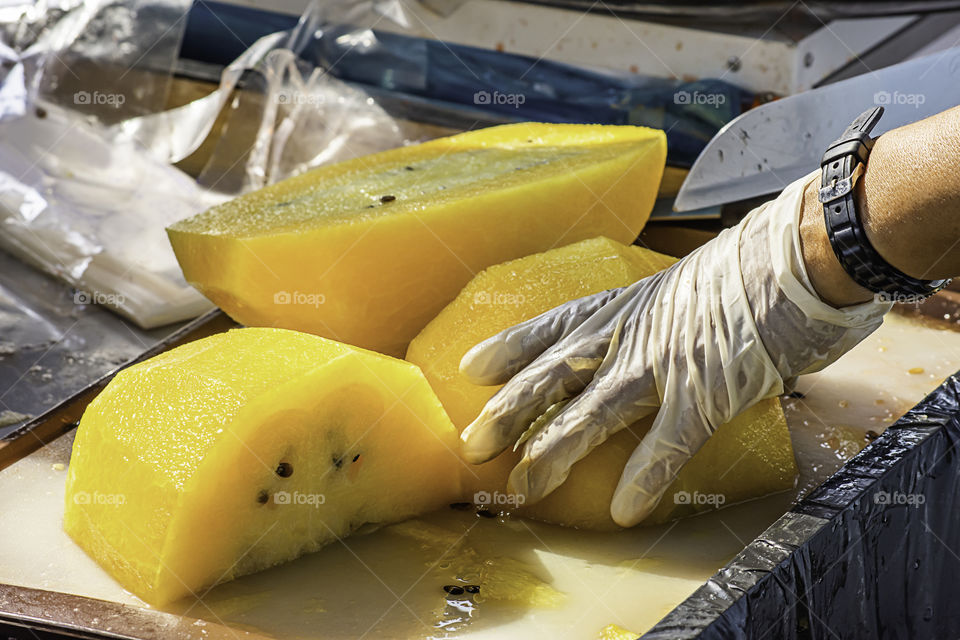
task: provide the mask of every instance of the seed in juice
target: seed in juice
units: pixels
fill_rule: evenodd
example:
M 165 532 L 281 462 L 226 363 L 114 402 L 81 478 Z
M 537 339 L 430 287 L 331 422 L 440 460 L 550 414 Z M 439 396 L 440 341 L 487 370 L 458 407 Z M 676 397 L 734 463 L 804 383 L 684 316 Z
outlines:
M 477 585 L 468 585 L 464 588 L 467 593 L 475 594 L 479 592 L 481 588 Z
M 265 490 L 261 490 L 257 496 L 257 501 L 260 505 L 265 504 L 269 501 L 269 493 Z
M 387 194 L 389 195 L 385 195 L 380 198 L 381 203 L 387 203 L 392 202 L 396 200 L 396 196 Z
M 449 504 L 449 507 L 454 510 L 462 511 L 466 511 L 472 509 L 473 505 L 468 502 L 457 502 Z
M 477 516 L 487 518 L 495 518 L 497 514 L 489 510 L 485 509 L 481 509 L 477 511 Z
M 464 588 L 457 585 L 445 585 L 443 588 L 445 592 L 451 595 L 462 595 L 464 592 Z
M 276 474 L 282 478 L 286 478 L 290 477 L 293 473 L 293 468 L 291 464 L 284 462 L 278 464 L 276 470 Z

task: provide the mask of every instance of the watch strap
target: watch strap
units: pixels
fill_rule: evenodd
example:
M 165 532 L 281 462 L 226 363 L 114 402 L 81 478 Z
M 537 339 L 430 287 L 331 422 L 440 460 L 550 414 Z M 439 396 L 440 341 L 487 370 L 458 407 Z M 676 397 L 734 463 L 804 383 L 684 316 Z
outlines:
M 870 242 L 858 213 L 854 199 L 855 178 L 858 167 L 865 166 L 874 142 L 869 135 L 883 114 L 883 107 L 878 106 L 864 112 L 851 123 L 839 138 L 828 147 L 821 160 L 821 184 L 819 199 L 823 206 L 826 231 L 834 252 L 846 272 L 862 287 L 896 301 L 915 301 L 931 295 L 945 286 L 950 280 L 922 280 L 908 275 L 887 262 Z

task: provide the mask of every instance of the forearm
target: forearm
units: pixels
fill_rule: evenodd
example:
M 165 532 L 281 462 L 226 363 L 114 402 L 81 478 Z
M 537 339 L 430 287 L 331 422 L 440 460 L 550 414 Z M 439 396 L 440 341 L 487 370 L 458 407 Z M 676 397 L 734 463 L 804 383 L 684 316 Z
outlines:
M 890 131 L 878 138 L 869 158 L 866 170 L 856 186 L 856 204 L 868 237 L 879 253 L 891 264 L 909 275 L 924 279 L 941 279 L 960 275 L 960 106 L 921 121 Z M 822 206 L 817 199 L 820 184 L 817 178 L 805 188 L 800 232 L 803 256 L 811 282 L 822 298 L 832 305 L 840 307 L 867 301 L 873 297 L 873 293 L 857 285 L 845 272 L 835 257 L 825 231 Z

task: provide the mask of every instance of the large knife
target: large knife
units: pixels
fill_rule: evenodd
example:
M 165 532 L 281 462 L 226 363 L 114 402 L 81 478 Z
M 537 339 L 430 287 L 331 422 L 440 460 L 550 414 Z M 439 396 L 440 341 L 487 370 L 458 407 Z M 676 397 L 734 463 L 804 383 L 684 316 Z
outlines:
M 768 103 L 744 113 L 721 129 L 699 155 L 676 198 L 674 206 L 675 211 L 688 211 L 775 193 L 817 167 L 824 150 L 856 116 L 872 105 L 883 105 L 886 111 L 874 134 L 907 124 L 960 104 L 960 46 L 895 65 Z

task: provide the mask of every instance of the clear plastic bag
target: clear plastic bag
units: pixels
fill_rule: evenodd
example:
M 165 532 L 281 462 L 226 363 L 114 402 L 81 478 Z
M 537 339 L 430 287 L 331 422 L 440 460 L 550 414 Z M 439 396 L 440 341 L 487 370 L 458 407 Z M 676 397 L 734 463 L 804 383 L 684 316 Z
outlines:
M 264 36 L 223 71 L 219 89 L 176 109 L 164 109 L 189 4 L 188 0 L 83 0 L 58 4 L 10 6 L 0 13 L 0 247 L 78 287 L 77 301 L 105 304 L 145 328 L 194 317 L 212 305 L 183 280 L 163 227 L 238 193 L 263 186 L 315 166 L 400 145 L 405 141 L 399 126 L 371 97 L 297 57 L 292 47 L 313 37 L 310 30 L 330 19 L 350 20 L 353 25 L 389 18 L 403 24 L 404 14 L 400 2 L 341 2 L 309 8 L 297 29 Z M 226 126 L 197 182 L 171 165 L 194 152 L 209 135 L 220 112 L 227 108 Z
M 221 137 L 198 180 L 206 188 L 233 195 L 270 184 L 314 167 L 402 145 L 406 141 L 400 126 L 369 95 L 340 81 L 316 67 L 305 67 L 289 49 L 275 49 L 266 55 L 258 69 L 261 73 L 248 81 L 244 91 L 233 103 L 224 129 L 231 134 Z M 251 121 L 251 112 L 259 115 L 259 127 L 255 129 L 242 124 Z

